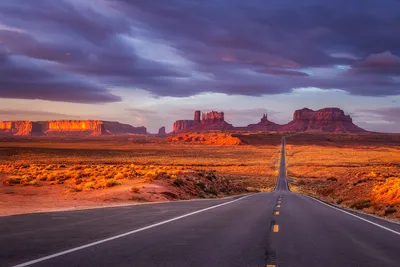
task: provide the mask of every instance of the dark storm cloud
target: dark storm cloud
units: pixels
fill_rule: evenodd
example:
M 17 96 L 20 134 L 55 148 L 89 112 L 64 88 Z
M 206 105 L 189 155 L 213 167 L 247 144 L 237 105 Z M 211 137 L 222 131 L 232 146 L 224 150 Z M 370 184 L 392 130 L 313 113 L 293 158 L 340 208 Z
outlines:
M 11 57 L 3 55 L 0 59 L 0 97 L 5 98 L 34 99 L 82 103 L 100 103 L 121 101 L 120 97 L 116 96 L 96 85 L 70 75 L 67 79 L 60 73 L 48 70 L 43 66 L 41 67 L 33 65 L 21 64 L 22 59 L 17 60 Z
M 13 56 L 23 55 L 26 59 L 19 62 L 18 74 L 31 77 L 29 82 L 22 79 L 1 78 L 2 96 L 28 98 L 39 95 L 41 99 L 78 102 L 103 102 L 120 100 L 104 89 L 108 87 L 140 88 L 150 91 L 156 96 L 188 96 L 204 92 L 217 92 L 229 94 L 257 95 L 287 93 L 297 87 L 318 87 L 326 89 L 340 89 L 356 95 L 382 96 L 399 94 L 400 16 L 396 10 L 400 10 L 400 1 L 388 0 L 384 4 L 371 0 L 343 1 L 267 1 L 262 0 L 246 1 L 239 0 L 223 1 L 206 0 L 202 1 L 177 0 L 127 1 L 84 1 L 72 0 L 52 1 L 48 0 L 24 1 L 7 0 L 0 3 L 0 44 L 3 50 Z M 52 63 L 51 71 L 24 66 L 32 61 Z M 66 93 L 68 90 L 86 95 L 80 98 L 77 94 Z M 83 82 L 78 76 L 85 77 L 94 83 Z M 316 68 L 325 70 L 324 74 L 313 72 Z M 337 66 L 346 66 L 347 70 L 337 71 Z M 325 75 L 329 71 L 336 75 Z
M 370 55 L 363 61 L 355 64 L 353 68 L 352 73 L 357 74 L 384 75 L 400 75 L 400 57 L 397 56 L 388 51 L 378 54 L 374 54 Z

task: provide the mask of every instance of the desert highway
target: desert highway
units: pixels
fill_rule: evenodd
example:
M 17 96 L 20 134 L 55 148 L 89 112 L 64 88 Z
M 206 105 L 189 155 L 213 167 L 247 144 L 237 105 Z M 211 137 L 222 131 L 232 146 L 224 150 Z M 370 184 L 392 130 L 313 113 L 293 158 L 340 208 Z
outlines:
M 212 267 L 234 266 L 327 267 L 334 266 L 347 267 L 351 266 L 374 267 L 400 267 L 400 225 L 369 216 L 354 213 L 331 206 L 312 198 L 290 192 L 286 178 L 285 141 L 283 138 L 279 174 L 275 190 L 270 193 L 261 193 L 222 199 L 186 201 L 73 211 L 31 214 L 0 217 L 0 266 L 57 266 L 62 267 L 85 266 L 102 266 L 106 267 L 129 266 L 205 266 Z

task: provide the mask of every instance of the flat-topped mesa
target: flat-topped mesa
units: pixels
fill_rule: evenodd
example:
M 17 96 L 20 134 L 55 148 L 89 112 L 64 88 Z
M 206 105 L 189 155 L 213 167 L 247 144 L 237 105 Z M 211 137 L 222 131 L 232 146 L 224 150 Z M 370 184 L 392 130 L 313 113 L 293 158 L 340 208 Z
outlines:
M 315 119 L 313 120 L 334 121 L 343 121 L 352 122 L 352 120 L 350 116 L 349 115 L 345 115 L 344 111 L 338 108 L 326 108 L 315 111 L 312 110 L 307 108 L 304 108 L 300 110 L 296 110 L 293 117 L 293 120 L 310 120 Z
M 303 109 L 295 111 L 292 121 L 285 125 L 282 125 L 281 129 L 284 131 L 298 132 L 307 131 L 336 132 L 365 132 L 365 130 L 353 124 L 351 117 L 349 115 L 345 115 L 344 111 L 338 108 L 326 108 L 315 111 L 307 108 L 303 108 Z
M 34 132 L 40 132 L 40 125 L 36 123 L 34 123 L 30 121 L 0 121 L 0 135 L 14 136 L 18 136 L 31 135 L 33 131 Z
M 211 124 L 215 123 L 224 122 L 224 112 L 210 111 L 212 112 L 204 113 L 202 114 L 202 118 L 201 123 L 204 124 Z
M 131 133 L 138 134 L 146 134 L 147 132 L 146 127 L 134 127 L 130 125 L 114 122 L 95 120 L 53 120 L 49 121 L 37 121 L 39 122 L 23 121 L 0 122 L 0 135 L 20 136 L 43 135 L 92 135 L 115 134 L 127 134 Z
M 46 135 L 61 134 L 75 134 L 96 135 L 106 134 L 104 127 L 103 122 L 99 120 L 53 120 L 51 121 L 46 121 L 42 122 L 42 130 Z
M 107 121 L 102 121 L 104 128 L 105 133 L 110 134 L 147 134 L 147 128 L 143 126 L 135 127 L 131 125 L 117 122 Z
M 208 113 L 202 113 L 198 109 L 194 114 L 194 120 L 179 120 L 174 123 L 172 133 L 176 134 L 177 133 L 187 132 L 191 131 L 196 132 L 201 132 L 211 130 L 230 130 L 234 128 L 231 124 L 225 122 L 224 117 L 224 113 L 222 112 L 212 111 Z

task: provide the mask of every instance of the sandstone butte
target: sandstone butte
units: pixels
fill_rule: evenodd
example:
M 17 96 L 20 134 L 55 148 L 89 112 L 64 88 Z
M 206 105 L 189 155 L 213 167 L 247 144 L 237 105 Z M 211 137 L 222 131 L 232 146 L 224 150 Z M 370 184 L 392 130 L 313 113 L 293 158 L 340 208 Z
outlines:
M 222 130 L 232 130 L 235 128 L 230 124 L 224 121 L 224 112 L 218 112 L 214 111 L 207 113 L 201 114 L 201 111 L 195 111 L 194 116 L 194 120 L 179 120 L 174 123 L 172 133 L 178 133 L 192 131 L 199 131 Z
M 302 132 L 309 131 L 341 133 L 357 133 L 366 132 L 365 130 L 355 125 L 349 115 L 345 115 L 344 111 L 338 108 L 326 108 L 315 111 L 304 107 L 303 109 L 295 111 L 292 121 L 283 125 L 277 124 L 268 120 L 267 114 L 264 114 L 260 121 L 260 122 L 243 127 L 235 127 L 225 121 L 223 112 L 218 112 L 214 111 L 202 114 L 201 111 L 195 111 L 193 120 L 179 120 L 174 123 L 172 134 L 175 134 L 189 132 L 201 132 L 213 130 L 238 131 L 270 131 L 293 132 Z
M 43 135 L 47 136 L 60 135 L 94 135 L 117 134 L 147 134 L 147 131 L 145 127 L 134 127 L 130 125 L 116 122 L 93 120 L 53 120 L 51 121 L 0 121 L 0 135 L 13 136 L 39 136 Z
M 163 136 L 167 135 L 165 126 L 162 126 L 160 129 L 159 127 L 158 134 L 156 135 Z

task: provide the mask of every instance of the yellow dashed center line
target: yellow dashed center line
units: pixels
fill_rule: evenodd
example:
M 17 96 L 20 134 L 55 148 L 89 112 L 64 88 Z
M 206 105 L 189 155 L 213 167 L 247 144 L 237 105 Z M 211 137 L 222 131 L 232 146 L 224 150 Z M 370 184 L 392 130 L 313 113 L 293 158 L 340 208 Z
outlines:
M 267 264 L 266 267 L 276 267 L 276 265 L 273 265 Z
M 273 224 L 273 232 L 279 232 L 279 225 L 275 224 L 274 226 Z
M 279 215 L 281 213 L 279 211 L 275 211 L 275 215 Z
M 276 207 L 276 208 L 280 208 L 281 206 L 279 203 Z

